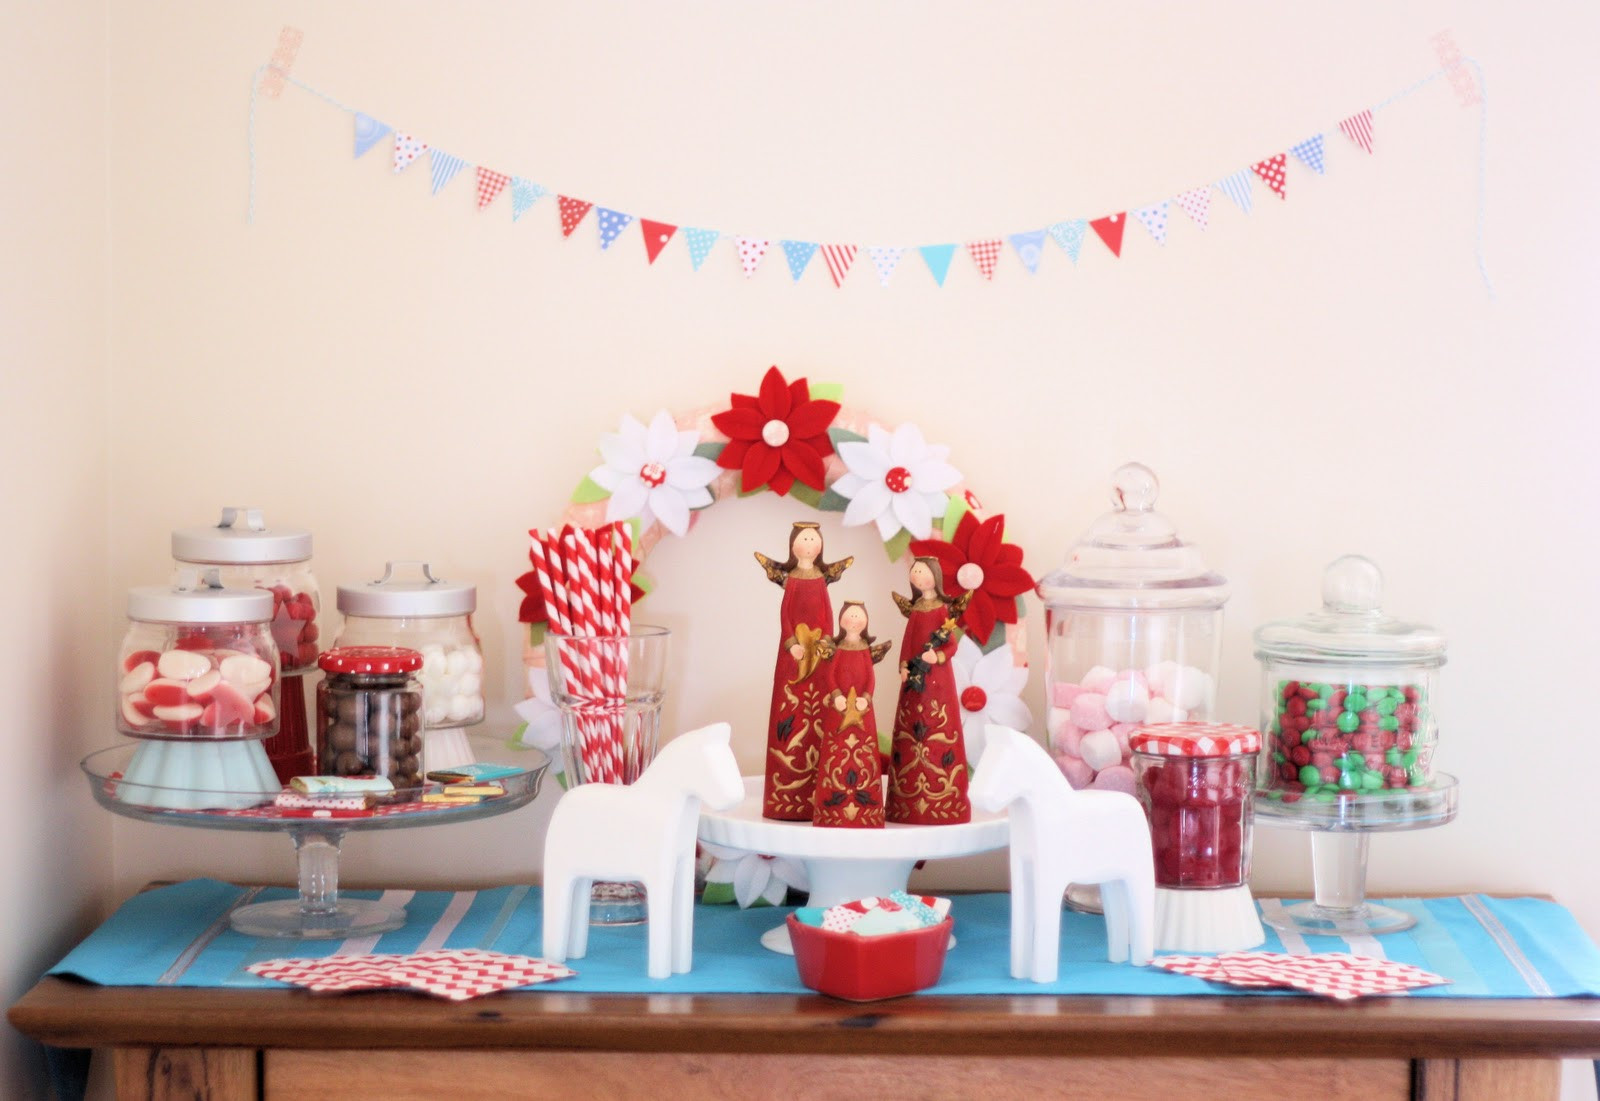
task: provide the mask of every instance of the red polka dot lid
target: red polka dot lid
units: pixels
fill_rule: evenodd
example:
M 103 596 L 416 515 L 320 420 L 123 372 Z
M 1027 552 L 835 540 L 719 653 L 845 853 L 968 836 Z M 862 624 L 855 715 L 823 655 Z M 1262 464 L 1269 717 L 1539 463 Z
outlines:
M 1261 740 L 1258 729 L 1244 725 L 1195 721 L 1155 724 L 1140 727 L 1130 735 L 1129 744 L 1132 751 L 1155 755 L 1182 757 L 1214 757 L 1253 754 L 1260 750 Z

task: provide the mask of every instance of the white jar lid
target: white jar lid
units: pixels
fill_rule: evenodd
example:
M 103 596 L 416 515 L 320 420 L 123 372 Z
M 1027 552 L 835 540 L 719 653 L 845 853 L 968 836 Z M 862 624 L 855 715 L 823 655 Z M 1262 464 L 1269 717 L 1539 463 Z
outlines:
M 172 557 L 183 562 L 230 564 L 252 564 L 306 561 L 312 556 L 312 536 L 308 530 L 296 528 L 268 528 L 261 509 L 231 506 L 223 508 L 220 522 L 216 526 L 178 529 L 171 532 Z
M 357 585 L 340 585 L 337 590 L 337 609 L 347 616 L 383 618 L 435 617 L 467 615 L 476 610 L 476 587 L 470 584 L 454 583 L 434 577 L 427 562 L 389 561 L 381 579 Z M 413 566 L 419 569 L 421 578 L 398 578 L 394 576 L 397 566 Z
M 139 621 L 196 624 L 222 624 L 264 622 L 272 620 L 274 608 L 273 594 L 269 590 L 222 587 L 214 569 L 188 582 L 174 587 L 138 587 L 128 591 L 128 618 Z

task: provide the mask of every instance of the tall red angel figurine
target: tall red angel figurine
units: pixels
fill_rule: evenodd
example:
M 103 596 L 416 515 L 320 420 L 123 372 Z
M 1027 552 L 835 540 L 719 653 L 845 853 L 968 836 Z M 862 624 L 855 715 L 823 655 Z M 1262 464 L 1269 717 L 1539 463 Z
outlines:
M 791 529 L 788 560 L 779 563 L 756 551 L 755 556 L 770 580 L 783 588 L 780 640 L 773 682 L 763 786 L 763 817 L 781 820 L 811 820 L 813 813 L 813 796 L 827 686 L 825 672 L 819 668 L 832 651 L 833 615 L 827 586 L 836 583 L 853 561 L 852 557 L 830 564 L 823 559 L 823 539 L 817 522 L 796 522 Z
M 893 727 L 887 817 L 890 822 L 917 824 L 955 824 L 970 821 L 971 810 L 967 794 L 969 775 L 961 723 L 961 714 L 951 662 L 960 635 L 956 623 L 970 593 L 952 600 L 943 593 L 942 570 L 936 558 L 918 556 L 909 568 L 911 598 L 893 593 L 895 603 L 908 620 L 901 650 L 900 670 L 901 688 Z
M 819 827 L 882 828 L 886 823 L 876 719 L 872 704 L 875 676 L 873 666 L 885 656 L 891 643 L 876 643 L 868 631 L 868 613 L 860 601 L 845 601 L 839 615 L 840 632 L 833 637 L 833 655 L 827 662 L 828 690 L 826 694 L 815 793 L 814 824 Z

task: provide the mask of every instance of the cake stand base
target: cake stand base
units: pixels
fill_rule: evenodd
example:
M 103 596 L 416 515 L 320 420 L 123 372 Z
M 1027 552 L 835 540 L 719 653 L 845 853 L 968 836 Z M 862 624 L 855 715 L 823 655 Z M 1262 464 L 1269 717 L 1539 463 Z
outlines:
M 246 935 L 258 937 L 312 939 L 332 939 L 386 932 L 402 928 L 407 915 L 404 909 L 384 905 L 374 901 L 341 899 L 333 910 L 321 912 L 305 910 L 299 899 L 251 904 L 234 911 L 230 918 L 231 928 Z
M 1275 929 L 1307 935 L 1322 935 L 1344 937 L 1372 936 L 1406 930 L 1417 923 L 1414 916 L 1378 904 L 1363 902 L 1352 908 L 1328 907 L 1312 900 L 1285 907 L 1265 917 L 1266 923 Z
M 642 884 L 635 882 L 595 882 L 591 890 L 590 913 L 590 924 L 596 926 L 615 927 L 645 924 L 648 917 L 647 896 Z
M 1158 888 L 1155 893 L 1155 948 L 1159 951 L 1188 952 L 1212 952 L 1243 951 L 1262 945 L 1266 936 L 1248 885 L 1228 888 L 1186 890 Z

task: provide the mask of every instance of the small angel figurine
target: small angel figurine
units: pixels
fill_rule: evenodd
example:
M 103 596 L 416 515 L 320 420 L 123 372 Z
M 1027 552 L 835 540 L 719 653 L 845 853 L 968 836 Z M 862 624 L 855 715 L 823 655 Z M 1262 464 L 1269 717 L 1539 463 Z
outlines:
M 763 785 L 763 816 L 771 819 L 808 821 L 813 815 L 813 793 L 822 727 L 826 675 L 818 667 L 832 653 L 834 621 L 827 587 L 839 580 L 854 558 L 828 563 L 823 558 L 824 544 L 818 523 L 797 521 L 791 529 L 788 560 L 780 563 L 758 552 L 754 555 L 770 580 L 784 589 L 780 613 L 780 639 L 773 681 Z
M 868 613 L 860 601 L 846 601 L 839 614 L 840 632 L 833 638 L 833 655 L 827 663 L 828 683 L 815 788 L 814 824 L 819 827 L 882 828 L 886 822 L 876 718 L 871 699 L 876 681 L 873 666 L 885 656 L 892 643 L 877 643 L 867 631 Z
M 956 623 L 969 594 L 952 600 L 943 593 L 941 568 L 936 558 L 918 556 L 909 568 L 910 598 L 894 593 L 895 603 L 908 620 L 900 654 L 900 689 L 892 737 L 887 817 L 890 822 L 920 824 L 955 824 L 969 821 L 972 813 L 967 795 L 969 776 L 953 669 L 950 664 L 960 633 Z

